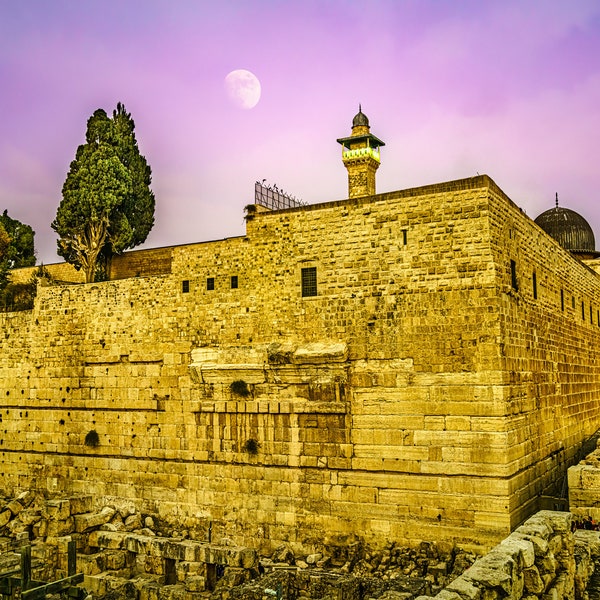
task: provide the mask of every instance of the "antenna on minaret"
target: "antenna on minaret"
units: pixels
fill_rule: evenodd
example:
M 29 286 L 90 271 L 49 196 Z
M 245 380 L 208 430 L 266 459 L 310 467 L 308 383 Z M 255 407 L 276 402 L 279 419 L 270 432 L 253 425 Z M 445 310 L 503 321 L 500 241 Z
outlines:
M 558 194 L 556 191 L 556 208 L 558 208 Z

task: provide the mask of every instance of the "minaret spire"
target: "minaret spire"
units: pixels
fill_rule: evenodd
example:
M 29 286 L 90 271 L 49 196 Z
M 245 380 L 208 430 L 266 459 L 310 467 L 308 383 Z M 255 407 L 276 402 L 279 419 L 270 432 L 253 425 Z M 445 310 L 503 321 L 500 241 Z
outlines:
M 336 140 L 343 146 L 342 158 L 348 172 L 348 190 L 349 198 L 371 195 L 375 194 L 375 175 L 380 163 L 380 148 L 385 143 L 370 133 L 369 119 L 362 111 L 362 107 L 359 102 L 359 111 L 353 119 L 351 136 Z

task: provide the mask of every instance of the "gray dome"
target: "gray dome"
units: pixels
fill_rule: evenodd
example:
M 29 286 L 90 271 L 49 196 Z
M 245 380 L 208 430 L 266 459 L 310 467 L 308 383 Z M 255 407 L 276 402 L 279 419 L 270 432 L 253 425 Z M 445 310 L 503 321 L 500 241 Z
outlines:
M 363 126 L 369 127 L 369 121 L 367 117 L 362 111 L 360 104 L 359 107 L 359 112 L 354 116 L 352 124 L 352 127 Z
M 557 206 L 542 213 L 535 219 L 535 223 L 558 242 L 565 249 L 575 253 L 595 253 L 595 239 L 592 229 L 586 220 L 575 211 Z

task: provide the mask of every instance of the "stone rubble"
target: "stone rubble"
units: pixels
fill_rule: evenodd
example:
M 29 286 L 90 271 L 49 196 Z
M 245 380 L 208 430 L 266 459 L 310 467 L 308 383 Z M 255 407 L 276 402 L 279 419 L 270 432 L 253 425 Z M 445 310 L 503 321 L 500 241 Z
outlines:
M 0 575 L 20 568 L 20 546 L 32 544 L 33 579 L 50 582 L 67 576 L 67 545 L 74 539 L 77 544 L 77 571 L 85 574 L 83 586 L 90 600 L 261 600 L 280 597 L 289 600 L 432 600 L 522 600 L 593 600 L 598 595 L 589 591 L 595 584 L 594 573 L 600 573 L 600 532 L 574 529 L 573 515 L 567 512 L 540 511 L 484 556 L 477 559 L 475 555 L 448 545 L 425 542 L 412 549 L 390 541 L 384 548 L 371 548 L 356 536 L 326 537 L 320 545 L 312 542 L 312 552 L 300 554 L 290 545 L 282 544 L 268 556 L 259 556 L 254 549 L 232 545 L 225 540 L 218 543 L 192 538 L 189 531 L 175 530 L 156 515 L 140 513 L 130 506 L 107 505 L 95 508 L 92 496 L 47 499 L 39 493 L 25 492 L 0 504 Z
M 285 597 L 299 599 L 339 597 L 345 600 L 368 598 L 401 599 L 435 593 L 476 559 L 474 555 L 451 547 L 441 550 L 436 544 L 424 543 L 418 548 L 403 548 L 392 542 L 382 549 L 372 551 L 358 538 L 325 539 L 320 548 L 300 556 L 288 545 L 281 545 L 269 556 L 259 557 L 254 549 L 191 539 L 188 531 L 175 531 L 156 515 L 142 514 L 132 506 L 105 505 L 98 509 L 90 496 L 47 499 L 40 493 L 27 492 L 0 504 L 0 547 L 1 553 L 0 573 L 19 566 L 19 547 L 28 543 L 32 546 L 35 580 L 52 581 L 66 576 L 68 541 L 77 541 L 77 570 L 86 576 L 82 585 L 93 599 L 131 598 L 138 600 L 190 600 L 194 598 L 235 599 L 263 599 L 270 589 L 275 595 L 279 586 L 287 591 Z

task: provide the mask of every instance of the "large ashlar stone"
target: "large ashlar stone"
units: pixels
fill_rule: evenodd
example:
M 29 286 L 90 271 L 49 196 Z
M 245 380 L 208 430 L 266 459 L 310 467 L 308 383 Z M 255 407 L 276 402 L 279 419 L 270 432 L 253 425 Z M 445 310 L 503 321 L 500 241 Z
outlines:
M 531 594 L 537 595 L 541 594 L 544 590 L 544 583 L 536 566 L 532 566 L 523 570 L 523 574 L 524 578 L 524 584 L 525 590 Z
M 502 552 L 506 552 L 508 554 L 518 563 L 524 568 L 527 568 L 533 566 L 535 562 L 535 552 L 533 543 L 529 540 L 523 539 L 517 539 L 512 536 L 502 541 L 498 549 Z
M 7 524 L 10 520 L 12 516 L 12 514 L 10 510 L 6 509 L 1 512 L 0 513 L 0 528 L 1 528 L 7 525 Z
M 513 589 L 513 574 L 515 570 L 515 562 L 510 556 L 499 552 L 492 551 L 469 568 L 462 576 L 477 585 L 481 585 L 487 588 L 499 588 L 508 595 L 512 595 Z
M 472 581 L 465 577 L 461 576 L 450 583 L 445 590 L 458 594 L 462 600 L 480 600 L 482 596 L 482 590 L 479 586 L 474 585 Z
M 6 506 L 7 509 L 11 512 L 13 516 L 15 516 L 19 515 L 24 508 L 24 507 L 17 499 L 10 501 Z
M 66 520 L 71 516 L 70 503 L 69 499 L 62 499 L 58 500 L 49 500 L 46 504 L 46 512 L 48 519 L 53 520 Z
M 123 532 L 116 532 L 101 530 L 97 530 L 89 533 L 88 542 L 89 546 L 97 548 L 110 549 L 118 549 L 122 548 L 127 534 Z
M 98 513 L 90 513 L 75 515 L 74 518 L 76 532 L 81 533 L 108 523 L 112 518 L 116 512 L 114 508 L 109 507 L 105 507 Z

